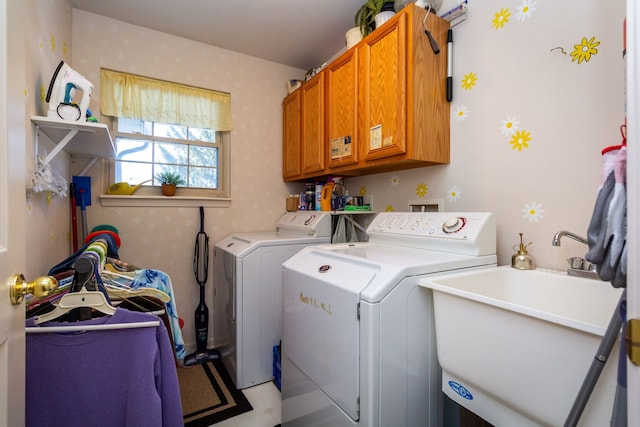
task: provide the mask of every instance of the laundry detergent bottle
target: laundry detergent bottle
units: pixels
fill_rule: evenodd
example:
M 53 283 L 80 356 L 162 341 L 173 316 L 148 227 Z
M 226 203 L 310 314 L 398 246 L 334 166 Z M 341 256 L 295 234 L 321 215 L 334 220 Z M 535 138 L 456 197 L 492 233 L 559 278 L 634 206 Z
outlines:
M 335 186 L 335 182 L 328 182 L 322 187 L 321 202 L 320 200 L 321 206 L 321 211 L 332 211 L 332 200 L 333 190 Z

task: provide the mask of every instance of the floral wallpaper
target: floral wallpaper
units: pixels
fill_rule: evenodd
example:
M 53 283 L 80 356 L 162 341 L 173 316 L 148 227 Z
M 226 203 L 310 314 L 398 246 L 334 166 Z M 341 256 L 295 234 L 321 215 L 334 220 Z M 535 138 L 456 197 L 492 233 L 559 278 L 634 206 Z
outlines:
M 466 19 L 453 27 L 453 63 L 454 93 L 451 105 L 451 164 L 347 179 L 347 187 L 373 197 L 375 211 L 403 211 L 408 209 L 408 201 L 416 199 L 443 199 L 444 211 L 491 211 L 497 215 L 499 264 L 509 264 L 519 232 L 523 232 L 540 267 L 565 270 L 568 256 L 584 256 L 587 247 L 568 240 L 559 247 L 551 247 L 551 239 L 556 231 L 566 229 L 585 236 L 601 177 L 601 149 L 621 142 L 619 128 L 624 122 L 624 70 L 622 28 L 625 10 L 624 3 L 534 0 L 469 0 Z M 448 1 L 439 12 L 446 11 L 458 2 Z

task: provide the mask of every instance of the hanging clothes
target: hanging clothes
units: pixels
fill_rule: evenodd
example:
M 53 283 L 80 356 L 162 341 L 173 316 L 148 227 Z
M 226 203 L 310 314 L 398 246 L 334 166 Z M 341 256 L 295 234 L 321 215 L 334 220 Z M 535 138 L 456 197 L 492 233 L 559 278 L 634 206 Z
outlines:
M 183 426 L 182 410 L 176 368 L 169 336 L 163 322 L 157 322 L 159 326 L 69 333 L 38 333 L 26 334 L 26 387 L 28 395 L 34 397 L 26 400 L 26 426 L 105 426 L 135 426 L 164 427 Z M 155 315 L 118 308 L 113 315 L 75 322 L 74 326 L 101 325 L 114 326 L 120 324 L 158 320 Z M 27 327 L 45 328 L 70 324 L 54 321 L 37 325 L 33 317 L 26 321 Z
M 179 360 L 183 360 L 186 355 L 186 350 L 180 326 L 176 307 L 175 298 L 172 288 L 170 276 L 162 271 L 150 269 L 144 269 L 142 270 L 136 270 L 130 286 L 133 289 L 145 287 L 158 289 L 169 295 L 171 299 L 166 305 L 166 311 L 170 321 L 176 356 Z

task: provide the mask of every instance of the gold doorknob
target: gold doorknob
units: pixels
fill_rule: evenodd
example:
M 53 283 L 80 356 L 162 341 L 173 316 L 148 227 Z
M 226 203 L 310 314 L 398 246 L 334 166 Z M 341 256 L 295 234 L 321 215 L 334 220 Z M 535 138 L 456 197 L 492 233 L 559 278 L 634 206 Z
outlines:
M 31 282 L 27 282 L 23 274 L 15 274 L 9 279 L 10 295 L 11 304 L 15 305 L 19 304 L 23 301 L 24 295 L 31 294 L 38 297 L 46 296 L 58 287 L 58 282 L 54 277 L 48 276 L 41 276 Z

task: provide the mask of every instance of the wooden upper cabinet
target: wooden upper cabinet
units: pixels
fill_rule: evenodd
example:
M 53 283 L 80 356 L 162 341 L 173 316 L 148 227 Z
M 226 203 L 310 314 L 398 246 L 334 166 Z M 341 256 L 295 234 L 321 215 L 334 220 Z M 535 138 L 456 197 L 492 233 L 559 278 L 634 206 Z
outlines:
M 290 181 L 319 177 L 332 174 L 359 175 L 449 163 L 450 155 L 450 105 L 446 100 L 447 44 L 448 22 L 430 13 L 426 19 L 426 25 L 439 46 L 440 52 L 435 54 L 424 31 L 425 9 L 409 4 L 389 20 L 335 60 L 317 75 L 302 84 L 301 88 L 285 99 L 283 114 L 285 115 L 284 138 L 285 180 Z M 288 123 L 287 117 L 295 112 L 294 101 L 285 102 L 298 93 L 300 137 L 295 145 L 295 125 Z M 293 162 L 297 154 L 300 164 L 286 164 L 288 157 Z
M 410 4 L 362 41 L 358 48 L 359 72 L 359 129 L 364 162 L 359 163 L 361 170 L 374 172 L 449 163 L 449 147 L 450 107 L 446 100 L 447 32 L 450 23 L 430 14 L 426 24 L 439 46 L 441 53 L 435 54 L 424 31 L 423 23 L 425 10 Z
M 357 49 L 350 49 L 325 68 L 326 78 L 326 126 L 328 146 L 328 168 L 334 169 L 355 164 L 359 161 L 359 144 L 357 122 L 357 104 L 358 100 L 357 79 Z
M 383 27 L 364 40 L 358 49 L 359 63 L 359 98 L 360 132 L 364 157 L 365 161 L 407 153 L 406 122 L 407 111 L 406 100 L 406 71 L 407 67 L 406 60 L 406 14 L 401 14 L 389 25 Z
M 297 90 L 286 97 L 283 101 L 283 174 L 284 180 L 291 180 L 300 176 L 301 172 L 301 91 Z
M 302 174 L 306 176 L 310 174 L 320 172 L 321 175 L 325 168 L 325 94 L 324 71 L 322 71 L 304 84 L 301 88 L 302 104 L 301 114 L 302 146 L 301 150 L 302 158 Z
M 288 181 L 295 181 L 323 174 L 326 162 L 325 155 L 325 88 L 324 75 L 322 72 L 303 84 L 301 88 L 288 95 L 283 101 L 283 180 Z

